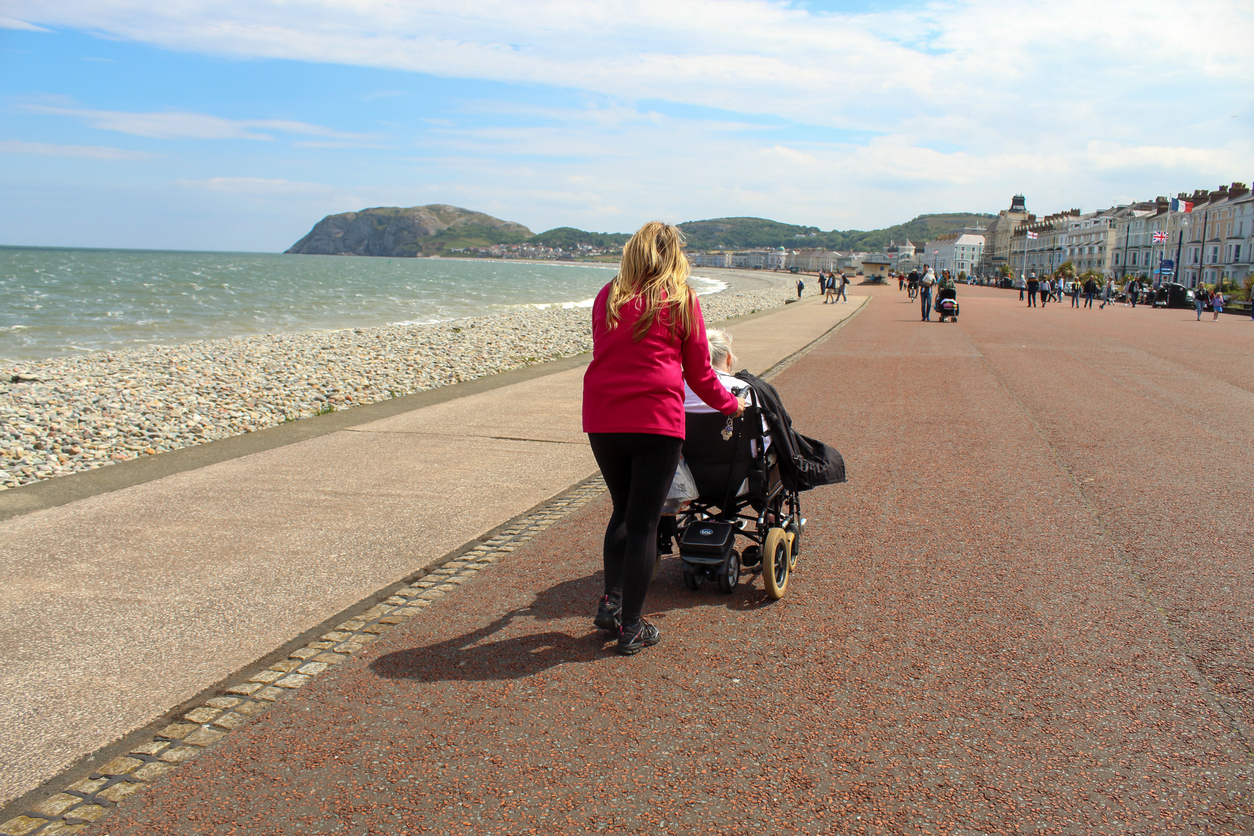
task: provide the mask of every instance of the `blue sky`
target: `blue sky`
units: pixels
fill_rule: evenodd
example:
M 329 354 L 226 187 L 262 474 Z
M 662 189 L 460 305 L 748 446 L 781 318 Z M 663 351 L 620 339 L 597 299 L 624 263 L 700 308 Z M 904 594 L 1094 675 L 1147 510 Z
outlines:
M 878 228 L 930 211 L 998 211 L 1019 191 L 1038 214 L 1079 207 L 1086 210 L 1254 177 L 1254 7 L 1246 0 L 839 2 L 768 0 L 639 0 L 635 2 L 351 0 L 5 0 L 0 3 L 0 244 L 270 251 L 286 249 L 326 214 L 383 205 L 454 204 L 525 224 L 537 232 L 556 226 L 629 232 L 653 217 L 671 221 L 750 215 L 830 229 Z

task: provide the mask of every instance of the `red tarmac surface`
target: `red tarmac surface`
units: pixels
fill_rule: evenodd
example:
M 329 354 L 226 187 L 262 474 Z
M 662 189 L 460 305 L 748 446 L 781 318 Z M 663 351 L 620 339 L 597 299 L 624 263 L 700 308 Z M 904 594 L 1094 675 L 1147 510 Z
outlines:
M 807 535 L 801 563 L 784 600 L 769 603 L 758 580 L 732 595 L 683 589 L 676 560 L 666 561 L 649 600 L 663 643 L 629 659 L 616 656 L 590 622 L 599 588 L 599 544 L 607 503 L 594 502 L 443 601 L 316 680 L 85 832 L 99 834 L 586 834 L 1246 833 L 1254 832 L 1254 557 L 1254 322 L 1234 316 L 1198 323 L 1190 310 L 1022 308 L 1013 292 L 960 288 L 963 311 L 959 324 L 924 323 L 895 287 L 881 289 L 863 313 L 775 380 L 800 429 L 842 449 L 851 481 L 804 495 Z

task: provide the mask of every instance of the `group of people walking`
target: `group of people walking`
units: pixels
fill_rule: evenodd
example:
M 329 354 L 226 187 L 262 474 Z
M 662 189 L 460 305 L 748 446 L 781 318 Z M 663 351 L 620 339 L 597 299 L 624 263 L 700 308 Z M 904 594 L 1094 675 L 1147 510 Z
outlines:
M 921 321 L 930 322 L 933 309 L 933 292 L 938 303 L 943 299 L 956 299 L 956 285 L 949 272 L 945 270 L 938 279 L 931 265 L 926 267 L 922 273 L 916 269 L 904 276 L 899 275 L 899 290 L 904 286 L 911 300 L 917 297 L 920 301 Z
M 824 304 L 842 302 L 848 304 L 846 290 L 849 280 L 843 272 L 827 272 L 820 270 L 818 274 L 819 286 L 819 291 L 824 297 Z M 797 283 L 797 294 L 800 299 L 805 288 L 804 279 L 798 278 Z
M 1062 279 L 1048 276 L 1038 277 L 1033 272 L 1025 280 L 1021 279 L 1018 283 L 1021 302 L 1026 298 L 1028 307 L 1036 307 L 1038 293 L 1042 309 L 1050 299 L 1060 302 L 1063 295 L 1069 296 L 1072 308 L 1092 308 L 1100 289 L 1101 301 L 1097 308 L 1102 309 L 1113 299 L 1114 288 L 1113 281 L 1108 279 L 1099 289 L 1098 282 L 1091 276 L 1082 283 L 1073 280 L 1068 287 Z M 1083 294 L 1083 305 L 1079 300 Z

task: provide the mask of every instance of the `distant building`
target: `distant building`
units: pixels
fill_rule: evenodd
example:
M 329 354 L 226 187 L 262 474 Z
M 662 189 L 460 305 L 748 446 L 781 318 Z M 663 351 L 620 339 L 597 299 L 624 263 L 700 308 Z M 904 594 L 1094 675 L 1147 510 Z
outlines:
M 870 277 L 885 278 L 890 269 L 892 264 L 892 259 L 888 254 L 880 253 L 864 254 L 860 259 L 860 268 L 864 275 Z
M 938 275 L 947 269 L 955 279 L 961 272 L 969 275 L 974 272 L 982 259 L 985 243 L 985 232 L 983 228 L 966 228 L 951 231 L 925 244 L 925 262 L 931 265 Z
M 1064 255 L 1067 233 L 1073 220 L 1079 219 L 1081 214 L 1078 208 L 1052 214 L 1040 220 L 1031 214 L 1011 234 L 1009 253 L 1009 265 L 1013 276 L 1019 277 L 1032 275 L 1043 276 L 1051 273 L 1066 260 Z
M 922 264 L 924 260 L 923 256 L 926 250 L 926 246 L 914 243 L 908 239 L 903 243 L 899 244 L 891 239 L 889 244 L 884 247 L 884 254 L 890 258 L 890 270 L 897 273 L 906 273 Z
M 1014 195 L 1009 209 L 1001 211 L 985 228 L 985 244 L 983 250 L 983 258 L 979 263 L 976 273 L 988 277 L 995 275 L 1002 267 L 1010 265 L 1010 252 L 1011 236 L 1018 225 L 1032 217 L 1026 210 L 1024 195 Z
M 1170 236 L 1163 258 L 1174 260 L 1179 251 L 1183 283 L 1192 286 L 1202 283 L 1215 285 L 1224 280 L 1240 283 L 1251 274 L 1251 248 L 1254 244 L 1254 206 L 1249 188 L 1243 183 L 1235 182 L 1212 191 L 1195 191 L 1192 196 L 1179 198 L 1193 203 L 1192 212 L 1172 212 L 1169 219 L 1164 216 L 1162 224 Z
M 841 269 L 839 265 L 841 254 L 836 252 L 823 249 L 801 249 L 792 251 L 789 255 L 786 266 L 790 268 L 795 266 L 800 270 L 805 272 L 830 271 Z
M 718 251 L 719 252 L 697 253 L 688 253 L 687 255 L 693 267 L 709 267 L 726 268 L 732 266 L 732 253 L 728 252 Z

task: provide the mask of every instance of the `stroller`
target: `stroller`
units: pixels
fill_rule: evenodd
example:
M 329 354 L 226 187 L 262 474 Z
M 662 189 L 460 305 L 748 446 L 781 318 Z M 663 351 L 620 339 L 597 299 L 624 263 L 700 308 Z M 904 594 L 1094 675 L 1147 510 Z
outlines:
M 944 322 L 947 318 L 952 321 L 956 322 L 959 311 L 959 305 L 955 298 L 951 297 L 947 297 L 936 300 L 935 310 L 939 313 L 939 322 Z
M 707 578 L 715 578 L 722 593 L 733 593 L 744 570 L 763 575 L 766 591 L 773 600 L 783 597 L 800 552 L 805 521 L 800 515 L 799 491 L 787 489 L 781 479 L 776 449 L 767 447 L 768 434 L 763 428 L 761 400 L 756 393 L 740 417 L 732 420 L 729 432 L 727 417 L 719 413 L 688 413 L 683 454 L 700 494 L 677 521 L 684 584 L 696 592 Z

